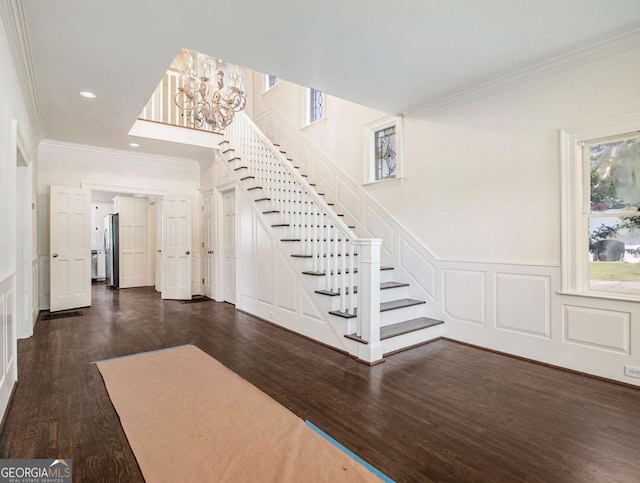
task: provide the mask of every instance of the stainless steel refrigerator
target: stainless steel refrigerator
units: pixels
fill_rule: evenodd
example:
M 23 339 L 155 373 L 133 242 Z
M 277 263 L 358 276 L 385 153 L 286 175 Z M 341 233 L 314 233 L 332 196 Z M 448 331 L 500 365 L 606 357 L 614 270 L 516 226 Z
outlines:
M 107 285 L 117 289 L 119 288 L 119 214 L 111 214 L 104 217 L 104 242 L 106 262 L 106 281 Z

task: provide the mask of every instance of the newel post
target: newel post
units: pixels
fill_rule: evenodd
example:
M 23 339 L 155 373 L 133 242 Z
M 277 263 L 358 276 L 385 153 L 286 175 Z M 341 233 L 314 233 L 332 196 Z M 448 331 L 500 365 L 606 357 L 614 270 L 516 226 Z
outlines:
M 369 343 L 360 345 L 358 355 L 361 360 L 370 363 L 382 361 L 382 348 L 380 340 L 380 255 L 382 239 L 359 239 L 353 242 L 358 247 L 359 269 L 360 273 L 358 291 L 358 316 L 360 336 Z

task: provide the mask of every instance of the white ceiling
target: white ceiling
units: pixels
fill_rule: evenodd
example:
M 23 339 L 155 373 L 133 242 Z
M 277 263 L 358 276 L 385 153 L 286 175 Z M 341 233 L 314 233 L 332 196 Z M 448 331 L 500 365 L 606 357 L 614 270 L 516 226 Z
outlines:
M 123 149 L 133 140 L 126 135 L 168 66 L 181 48 L 190 48 L 219 57 L 229 62 L 276 75 L 382 111 L 397 113 L 579 48 L 640 22 L 640 0 L 279 0 L 265 1 L 233 0 L 224 2 L 211 0 L 24 0 L 45 138 Z M 140 151 L 202 160 L 208 153 L 206 149 L 142 139 Z M 79 90 L 91 90 L 99 96 L 94 101 L 78 97 Z

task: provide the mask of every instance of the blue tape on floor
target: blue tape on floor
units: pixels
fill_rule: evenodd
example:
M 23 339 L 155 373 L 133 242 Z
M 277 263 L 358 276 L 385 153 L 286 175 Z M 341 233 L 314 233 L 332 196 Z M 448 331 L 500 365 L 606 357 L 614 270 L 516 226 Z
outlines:
M 396 482 L 371 465 L 334 439 L 309 421 L 305 419 L 305 424 L 318 434 L 331 443 L 350 457 L 359 463 L 379 478 L 386 483 L 394 483 Z
M 138 353 L 121 356 L 92 362 L 89 364 L 95 364 L 123 359 L 151 353 L 158 352 L 175 349 L 181 347 L 190 346 L 194 344 L 184 344 L 182 345 L 162 348 L 154 350 Z

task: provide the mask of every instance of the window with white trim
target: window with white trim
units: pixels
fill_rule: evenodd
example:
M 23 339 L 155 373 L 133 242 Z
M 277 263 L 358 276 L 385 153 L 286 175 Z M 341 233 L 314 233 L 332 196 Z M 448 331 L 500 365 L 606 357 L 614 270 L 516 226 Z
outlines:
M 324 105 L 324 95 L 322 91 L 312 88 L 307 89 L 306 110 L 306 124 L 309 125 L 324 119 L 325 112 Z
M 402 179 L 402 148 L 403 120 L 402 116 L 392 116 L 366 125 L 364 134 L 365 142 L 365 161 L 364 171 L 365 175 L 364 184 Z
M 278 81 L 278 77 L 274 75 L 268 74 L 266 76 L 266 86 L 265 90 L 267 91 L 274 87 L 277 83 Z
M 640 300 L 640 131 L 640 116 L 627 116 L 621 121 L 583 129 L 579 132 L 562 132 L 562 183 L 563 247 L 562 274 L 563 292 L 611 298 Z

